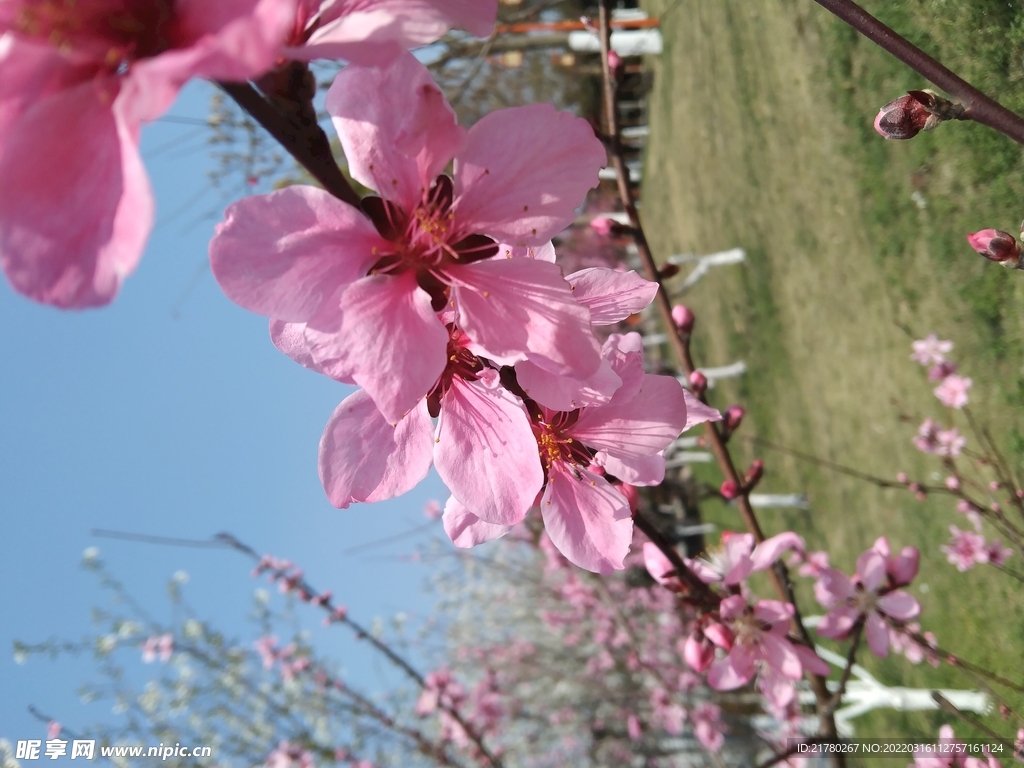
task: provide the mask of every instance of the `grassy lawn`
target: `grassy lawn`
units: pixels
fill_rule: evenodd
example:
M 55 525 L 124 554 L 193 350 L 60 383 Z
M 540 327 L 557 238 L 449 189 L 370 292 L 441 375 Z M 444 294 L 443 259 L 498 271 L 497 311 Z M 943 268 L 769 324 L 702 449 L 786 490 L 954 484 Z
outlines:
M 1024 157 L 1019 146 L 979 125 L 951 123 L 909 142 L 886 142 L 870 126 L 878 107 L 910 88 L 928 87 L 917 75 L 850 31 L 810 0 L 650 0 L 652 15 L 671 8 L 663 22 L 666 53 L 652 64 L 655 76 L 642 211 L 656 254 L 705 253 L 737 246 L 747 249 L 748 263 L 714 271 L 685 299 L 697 312 L 696 359 L 703 365 L 723 365 L 742 357 L 751 368 L 745 377 L 712 392 L 716 406 L 741 401 L 751 414 L 742 431 L 889 479 L 901 470 L 928 483 L 939 465 L 910 444 L 917 424 L 901 423 L 899 416 L 950 418 L 932 394 L 922 368 L 908 360 L 911 339 L 933 332 L 956 343 L 953 357 L 973 380 L 972 411 L 990 430 L 1017 473 L 1024 464 L 1024 273 L 1009 272 L 976 256 L 965 242 L 965 233 L 991 226 L 1014 233 L 1024 213 Z M 882 533 L 896 546 L 914 542 L 924 553 L 915 591 L 924 608 L 922 623 L 949 649 L 1017 680 L 1024 676 L 1024 587 L 988 570 L 960 574 L 937 548 L 947 540 L 949 524 L 966 525 L 947 496 L 919 502 L 906 492 L 882 489 L 767 449 L 737 441 L 741 463 L 762 455 L 768 468 L 760 491 L 805 491 L 812 501 L 809 512 L 763 512 L 765 529 L 774 533 L 791 526 L 831 551 L 834 565 L 851 572 L 857 555 Z M 1012 110 L 1024 112 L 1024 4 L 1002 0 L 871 0 L 867 8 Z M 888 685 L 976 687 L 956 670 L 914 666 L 897 657 L 866 664 Z M 858 736 L 934 737 L 942 716 L 883 711 L 857 720 Z M 707 517 L 736 528 L 739 519 L 727 508 L 708 506 Z M 987 719 L 1001 733 L 1012 733 L 996 714 Z M 953 723 L 959 735 L 972 735 L 967 725 Z M 1009 696 L 1024 711 L 1024 696 Z

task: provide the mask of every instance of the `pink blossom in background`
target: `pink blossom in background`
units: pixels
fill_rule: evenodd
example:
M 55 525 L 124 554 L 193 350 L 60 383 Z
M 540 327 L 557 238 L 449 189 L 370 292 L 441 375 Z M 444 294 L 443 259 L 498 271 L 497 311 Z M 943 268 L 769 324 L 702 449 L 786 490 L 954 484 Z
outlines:
M 213 275 L 230 298 L 245 308 L 291 323 L 304 323 L 305 352 L 322 373 L 361 385 L 391 424 L 415 408 L 443 373 L 448 334 L 436 313 L 447 307 L 454 315 L 454 324 L 472 340 L 475 352 L 504 365 L 527 359 L 554 373 L 589 377 L 600 365 L 600 349 L 591 332 L 589 311 L 575 300 L 558 267 L 545 260 L 516 257 L 519 251 L 544 245 L 573 219 L 576 207 L 605 163 L 605 151 L 585 121 L 541 104 L 492 112 L 467 131 L 456 124 L 456 117 L 424 66 L 407 53 L 385 69 L 346 66 L 328 93 L 327 103 L 355 180 L 381 193 L 363 201 L 365 215 L 316 188 L 296 186 L 233 204 L 210 247 Z M 454 157 L 454 179 L 440 174 Z
M 773 706 L 784 707 L 795 697 L 794 682 L 802 677 L 805 668 L 817 674 L 828 675 L 829 666 L 808 648 L 792 643 L 787 636 L 793 609 L 792 605 L 772 600 L 761 600 L 750 606 L 742 595 L 732 595 L 721 602 L 720 613 L 722 623 L 729 629 L 734 639 L 726 657 L 715 662 L 707 672 L 708 685 L 717 690 L 734 690 L 745 685 L 757 675 L 759 688 Z
M 315 768 L 314 755 L 298 744 L 294 744 L 286 740 L 281 740 L 276 747 L 268 754 L 264 764 L 265 768 Z
M 938 365 L 945 362 L 945 355 L 953 350 L 953 342 L 946 340 L 939 340 L 935 334 L 929 334 L 925 339 L 912 342 L 913 352 L 910 359 L 924 366 Z
M 169 634 L 164 634 L 157 636 L 153 636 L 147 639 L 143 644 L 142 659 L 144 663 L 151 663 L 159 658 L 161 662 L 165 663 L 169 661 L 173 655 L 174 643 L 173 635 Z
M 829 554 L 825 551 L 816 551 L 818 552 L 809 553 L 803 561 L 799 562 L 799 567 L 798 571 L 799 575 L 806 577 L 817 578 L 821 576 L 823 572 L 830 567 L 829 560 Z
M 958 409 L 963 408 L 968 402 L 968 391 L 972 385 L 972 379 L 953 374 L 946 377 L 939 386 L 934 389 L 934 394 L 945 406 Z
M 958 457 L 966 443 L 966 437 L 960 435 L 956 428 L 937 432 L 938 451 L 938 455 L 953 458 Z
M 435 520 L 440 519 L 443 511 L 443 507 L 439 501 L 435 499 L 432 499 L 427 501 L 424 507 L 424 516 L 429 520 Z
M 1005 563 L 1007 559 L 1013 555 L 1014 551 L 1008 547 L 1004 547 L 997 538 L 988 545 L 987 550 L 988 562 L 995 566 L 1001 566 Z
M 486 37 L 491 34 L 497 14 L 497 0 L 300 0 L 292 33 L 284 52 L 289 58 L 305 61 L 317 59 L 339 59 L 362 65 L 385 65 L 409 49 L 426 45 L 439 39 L 452 28 L 461 28 L 478 37 Z
M 694 728 L 694 733 L 701 745 L 706 749 L 712 752 L 719 752 L 724 742 L 724 725 L 721 721 L 721 711 L 718 706 L 708 702 L 701 702 L 693 708 L 690 715 Z
M 258 639 L 253 643 L 254 647 L 261 658 L 264 669 L 271 669 L 277 658 L 277 654 L 276 649 L 278 640 L 276 636 L 265 636 Z
M 917 449 L 923 452 L 931 454 L 937 454 L 939 450 L 938 437 L 939 426 L 932 418 L 926 418 L 919 428 L 918 433 L 913 439 L 913 443 Z
M 944 361 L 929 368 L 927 375 L 928 381 L 941 381 L 957 371 L 958 367 L 956 363 L 949 361 Z
M 58 738 L 62 730 L 62 724 L 55 720 L 51 720 L 48 724 L 47 729 L 47 739 L 50 740 Z
M 980 510 L 973 504 L 965 499 L 960 499 L 957 503 L 956 511 L 965 515 L 974 527 L 976 532 L 980 532 L 982 524 Z
M 153 224 L 153 198 L 138 150 L 140 125 L 164 114 L 186 81 L 194 77 L 237 81 L 256 76 L 273 66 L 294 16 L 295 0 L 240 0 L 232 3 L 96 0 L 89 2 L 50 3 L 43 0 L 7 0 L 0 9 L 0 233 L 0 264 L 14 289 L 36 301 L 68 309 L 100 306 L 111 302 L 125 277 L 135 269 Z
M 929 631 L 923 633 L 923 637 L 928 642 L 927 648 L 911 637 L 911 633 L 920 633 L 921 627 L 918 622 L 908 622 L 902 630 L 889 627 L 890 645 L 893 652 L 903 654 L 905 658 L 913 664 L 919 664 L 925 657 L 933 667 L 938 667 L 940 663 L 939 659 L 934 650 L 937 646 L 937 641 L 935 635 Z
M 908 583 L 906 577 L 916 573 L 917 565 L 916 558 L 909 558 L 904 562 L 894 559 L 887 562 L 887 555 L 877 548 L 867 549 L 857 560 L 857 571 L 852 578 L 833 568 L 826 571 L 815 585 L 816 599 L 829 611 L 817 627 L 817 632 L 825 638 L 845 639 L 859 621 L 863 621 L 868 645 L 872 652 L 879 657 L 887 656 L 890 641 L 886 618 L 907 621 L 920 614 L 920 605 L 908 592 L 890 587 L 891 570 L 904 577 L 891 578 L 895 584 Z
M 941 546 L 940 550 L 946 554 L 948 562 L 956 566 L 959 571 L 964 572 L 971 569 L 977 564 L 983 564 L 989 562 L 989 554 L 984 537 L 979 533 L 975 533 L 960 530 L 957 526 L 949 526 L 952 537 L 950 544 Z

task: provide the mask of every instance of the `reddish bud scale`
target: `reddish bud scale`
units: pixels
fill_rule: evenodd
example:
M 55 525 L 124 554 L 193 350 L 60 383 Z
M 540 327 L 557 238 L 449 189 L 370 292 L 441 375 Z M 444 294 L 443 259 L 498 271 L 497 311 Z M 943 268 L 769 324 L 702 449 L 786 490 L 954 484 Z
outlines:
M 764 469 L 764 464 L 762 460 L 756 458 L 752 463 L 748 469 L 745 478 L 746 484 L 748 488 L 756 484 L 763 477 Z
M 1003 231 L 992 229 L 985 229 L 967 235 L 967 241 L 974 250 L 985 258 L 1010 268 L 1022 268 L 1022 264 L 1020 247 L 1013 236 Z

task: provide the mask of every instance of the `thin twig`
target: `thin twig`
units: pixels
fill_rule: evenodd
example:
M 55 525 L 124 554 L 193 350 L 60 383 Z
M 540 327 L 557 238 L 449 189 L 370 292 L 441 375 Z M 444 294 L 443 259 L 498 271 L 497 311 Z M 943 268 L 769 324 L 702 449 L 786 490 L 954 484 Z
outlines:
M 219 86 L 247 113 L 269 133 L 301 165 L 329 192 L 340 200 L 358 208 L 360 204 L 360 198 L 341 171 L 334 159 L 327 136 L 318 125 L 300 127 L 281 113 L 249 83 L 218 82 Z
M 966 109 L 963 117 L 993 128 L 1020 144 L 1024 144 L 1024 120 L 961 78 L 936 60 L 875 18 L 851 0 L 815 0 L 821 5 L 871 41 L 898 59 L 935 85 L 962 102 Z
M 672 319 L 672 307 L 641 223 L 629 184 L 629 174 L 623 154 L 617 106 L 616 84 L 608 62 L 611 34 L 609 0 L 601 0 L 599 7 L 599 20 L 607 149 L 616 173 L 621 202 L 630 222 L 632 235 L 647 278 L 658 285 L 655 302 L 661 321 L 680 367 L 688 376 L 695 370 L 688 343 Z M 749 489 L 737 472 L 725 442 L 714 423 L 709 421 L 703 424 L 707 441 L 725 478 L 735 483 L 740 492 L 736 499 L 736 505 L 747 529 L 759 544 L 765 537 L 749 500 Z M 794 607 L 792 626 L 801 643 L 813 649 L 814 645 L 804 624 L 798 607 L 792 582 L 784 563 L 776 562 L 771 572 L 772 581 L 780 598 Z M 833 716 L 825 711 L 831 695 L 822 676 L 809 674 L 810 684 L 815 695 L 823 735 L 835 737 L 837 733 Z M 843 756 L 837 755 L 834 761 L 840 766 L 846 765 Z

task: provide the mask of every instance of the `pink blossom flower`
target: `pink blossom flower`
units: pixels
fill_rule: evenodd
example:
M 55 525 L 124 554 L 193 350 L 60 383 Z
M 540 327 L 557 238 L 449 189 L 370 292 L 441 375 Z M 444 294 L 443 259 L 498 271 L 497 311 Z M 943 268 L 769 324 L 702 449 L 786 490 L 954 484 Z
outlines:
M 971 378 L 964 377 L 953 374 L 946 377 L 939 386 L 934 389 L 934 394 L 945 406 L 958 409 L 963 408 L 968 402 L 968 391 L 973 383 Z
M 642 738 L 642 728 L 639 720 L 635 714 L 630 714 L 627 718 L 627 734 L 631 740 L 636 741 Z
M 140 125 L 165 113 L 183 84 L 192 77 L 242 81 L 266 71 L 278 56 L 294 14 L 294 0 L 241 0 L 231 3 L 103 0 L 58 3 L 41 0 L 7 0 L 0 9 L 0 183 L 0 264 L 15 290 L 34 300 L 64 308 L 94 307 L 109 303 L 139 260 L 152 225 L 154 201 L 138 149 Z
M 891 647 L 894 652 L 903 654 L 907 660 L 914 664 L 919 664 L 926 656 L 931 666 L 939 667 L 939 659 L 934 650 L 937 646 L 937 640 L 932 632 L 924 632 L 923 637 L 927 642 L 927 646 L 923 645 L 910 635 L 914 633 L 919 633 L 921 629 L 920 624 L 916 622 L 911 622 L 906 624 L 904 628 L 899 629 L 888 627 Z
M 443 507 L 439 501 L 435 499 L 428 500 L 428 501 L 424 507 L 424 516 L 429 520 L 436 520 L 440 518 L 443 511 Z
M 959 456 L 963 448 L 966 444 L 966 437 L 960 435 L 956 428 L 939 431 L 936 436 L 939 448 L 937 454 L 953 458 Z
M 169 661 L 172 656 L 174 647 L 173 635 L 169 634 L 165 634 L 158 636 L 152 636 L 143 643 L 142 659 L 144 663 L 151 663 L 157 659 L 165 663 Z
M 729 529 L 722 533 L 722 544 L 718 550 L 710 550 L 706 558 L 695 560 L 684 558 L 684 561 L 703 583 L 710 584 L 721 582 L 728 587 L 736 586 L 754 572 L 769 569 L 786 550 L 804 551 L 804 540 L 791 531 L 776 535 L 754 547 L 754 537 L 750 534 L 737 534 Z M 675 577 L 675 568 L 665 554 L 649 542 L 643 545 L 644 562 L 652 578 L 659 584 L 664 584 Z
M 394 425 L 388 422 L 365 392 L 358 391 L 341 402 L 326 426 L 320 446 L 319 474 L 329 499 L 336 507 L 345 508 L 354 501 L 378 501 L 404 494 L 426 476 L 432 461 L 443 481 L 461 502 L 480 511 L 480 516 L 491 523 L 510 526 L 522 520 L 535 501 L 544 480 L 529 416 L 521 400 L 500 385 L 499 373 L 469 351 L 469 337 L 449 325 L 449 341 L 444 372 L 418 407 Z M 436 430 L 431 423 L 431 416 L 439 416 Z
M 701 702 L 692 709 L 691 716 L 695 735 L 703 747 L 711 752 L 719 752 L 724 742 L 724 726 L 721 722 L 721 711 L 719 707 L 708 702 Z
M 904 622 L 920 614 L 920 606 L 910 594 L 894 587 L 899 583 L 909 583 L 903 579 L 890 577 L 886 554 L 874 548 L 866 550 L 858 559 L 856 573 L 852 579 L 836 569 L 828 569 L 815 586 L 816 599 L 829 611 L 817 628 L 818 633 L 826 638 L 845 639 L 859 622 L 864 622 L 868 646 L 880 658 L 888 654 L 889 640 L 886 618 Z M 893 569 L 905 577 L 911 570 L 916 574 L 916 558 L 913 563 L 894 565 Z
M 941 381 L 957 371 L 958 367 L 956 363 L 949 361 L 943 361 L 929 368 L 927 375 L 928 381 Z
M 814 652 L 804 646 L 791 643 L 787 637 L 788 629 L 793 613 L 793 606 L 772 600 L 761 600 L 751 607 L 742 595 L 732 595 L 722 601 L 719 612 L 723 625 L 729 629 L 734 639 L 726 657 L 717 661 L 710 667 L 707 677 L 709 685 L 716 690 L 733 690 L 744 685 L 757 675 L 759 689 L 774 706 L 784 707 L 795 697 L 793 682 L 801 678 L 805 669 L 818 674 L 827 675 L 830 669 Z
M 277 658 L 276 648 L 278 640 L 276 636 L 264 636 L 253 642 L 254 647 L 261 658 L 264 669 L 271 669 Z
M 496 0 L 385 0 L 300 0 L 292 34 L 283 53 L 291 59 L 306 61 L 317 59 L 340 59 L 363 65 L 383 65 L 400 56 L 404 51 L 434 42 L 454 27 L 462 28 L 479 37 L 488 37 L 494 25 L 497 9 Z
M 995 566 L 1001 566 L 1005 563 L 1007 559 L 1013 555 L 1014 550 L 1003 546 L 999 540 L 995 539 L 987 546 L 987 552 L 988 562 Z
M 938 439 L 938 425 L 932 418 L 926 418 L 919 428 L 918 434 L 913 438 L 913 442 L 916 448 L 924 453 L 937 454 L 939 450 Z
M 210 246 L 212 271 L 227 295 L 241 306 L 280 320 L 304 324 L 308 359 L 325 374 L 361 385 L 391 424 L 415 408 L 444 372 L 449 334 L 437 313 L 447 307 L 454 313 L 454 324 L 472 340 L 475 352 L 505 366 L 528 358 L 551 372 L 588 377 L 600 366 L 600 349 L 590 330 L 590 312 L 575 300 L 558 267 L 546 260 L 516 257 L 528 247 L 540 247 L 573 220 L 575 208 L 605 163 L 605 151 L 585 121 L 541 103 L 490 113 L 467 131 L 456 124 L 454 113 L 424 66 L 407 53 L 385 69 L 348 66 L 339 74 L 327 97 L 327 111 L 332 115 L 354 179 L 380 193 L 363 201 L 365 215 L 316 188 L 295 186 L 231 205 Z M 441 174 L 454 157 L 454 179 Z
M 609 336 L 602 353 L 622 382 L 609 403 L 567 411 L 557 411 L 539 406 L 531 424 L 544 474 L 543 490 L 539 505 L 547 535 L 563 556 L 579 567 L 601 573 L 621 568 L 632 538 L 632 523 L 628 500 L 603 476 L 607 474 L 632 485 L 657 485 L 664 477 L 664 459 L 661 452 L 684 430 L 700 422 L 719 417 L 717 411 L 692 409 L 679 383 L 673 377 L 644 374 L 641 357 L 642 341 L 638 334 Z M 480 529 L 474 527 L 481 521 L 492 526 L 500 521 L 500 512 L 473 507 L 455 493 L 455 500 L 463 504 L 449 502 L 445 512 L 445 530 L 458 536 L 457 542 L 477 543 L 505 534 L 509 525 Z
M 937 365 L 945 362 L 945 357 L 953 348 L 953 342 L 946 340 L 939 340 L 935 334 L 929 334 L 925 339 L 912 342 L 913 352 L 910 359 L 924 366 Z
M 1001 768 L 1001 763 L 987 751 L 983 752 L 985 759 L 969 756 L 971 752 L 963 747 L 963 743 L 956 739 L 952 728 L 948 725 L 944 725 L 940 728 L 939 737 L 939 744 L 947 748 L 942 750 L 921 750 L 914 753 L 914 765 L 908 768 Z M 960 748 L 955 747 L 960 744 Z
M 57 739 L 62 731 L 62 727 L 61 723 L 55 720 L 51 720 L 48 724 L 47 729 L 47 740 Z
M 282 740 L 268 755 L 264 764 L 266 768 L 315 768 L 314 755 L 298 744 L 294 744 L 286 740 Z
M 979 533 L 974 533 L 967 531 L 962 531 L 956 526 L 949 526 L 953 538 L 949 545 L 944 545 L 939 549 L 945 553 L 949 563 L 956 565 L 960 573 L 971 569 L 977 564 L 983 564 L 989 562 L 989 554 L 984 537 Z
M 956 511 L 965 515 L 974 527 L 976 532 L 980 532 L 982 524 L 980 510 L 973 504 L 965 499 L 960 499 L 957 503 Z

